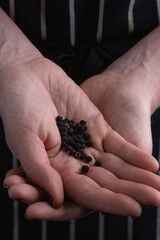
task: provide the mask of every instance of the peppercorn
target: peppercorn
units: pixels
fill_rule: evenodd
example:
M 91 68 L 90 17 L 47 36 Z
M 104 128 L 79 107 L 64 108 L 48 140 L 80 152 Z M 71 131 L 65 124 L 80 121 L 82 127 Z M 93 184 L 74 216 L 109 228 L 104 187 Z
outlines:
M 87 131 L 86 121 L 84 120 L 79 121 L 81 122 L 76 123 L 72 120 L 70 120 L 67 118 L 63 119 L 63 117 L 61 116 L 57 116 L 56 121 L 57 121 L 57 125 L 59 129 L 61 137 L 62 142 L 61 147 L 66 151 L 72 156 L 77 159 L 85 160 L 87 162 L 93 161 L 91 156 L 87 156 L 84 152 L 85 147 L 90 147 L 92 146 L 92 142 L 87 140 L 91 139 L 89 138 L 91 137 L 89 133 L 85 132 Z M 88 166 L 84 165 L 84 169 L 87 167 L 88 170 L 89 168 Z
M 87 146 L 83 143 L 81 145 L 82 150 L 83 149 Z
M 78 159 L 80 158 L 80 152 L 77 151 L 74 155 L 75 158 Z
M 101 162 L 97 160 L 95 163 L 95 166 L 101 166 Z
M 83 172 L 88 172 L 89 170 L 89 166 L 85 165 L 83 165 L 81 169 Z
M 69 123 L 69 119 L 67 118 L 66 117 L 63 121 L 65 122 L 63 123 Z
M 70 124 L 74 124 L 75 122 L 72 120 L 69 121 Z
M 80 122 L 81 125 L 85 125 L 86 123 L 86 121 L 82 120 Z
M 75 145 L 75 149 L 78 150 L 81 148 L 81 144 L 78 142 L 76 142 Z
M 63 120 L 63 117 L 61 116 L 57 116 L 56 118 L 57 122 L 59 122 Z
M 62 127 L 64 125 L 63 122 L 59 121 L 58 123 L 57 121 L 57 126 L 60 127 Z
M 85 143 L 87 144 L 86 145 L 89 147 L 93 146 L 92 145 L 92 142 L 90 141 Z
M 86 125 L 82 125 L 80 128 L 80 130 L 85 132 L 86 130 L 87 132 L 87 128 L 88 129 Z
M 67 136 L 67 132 L 60 132 L 61 137 Z
M 76 152 L 72 147 L 69 151 L 70 156 L 71 155 L 74 155 Z
M 78 141 L 78 137 L 74 135 L 73 138 L 73 139 L 76 143 Z
M 85 142 L 84 138 L 81 137 L 78 139 L 79 143 L 84 143 Z
M 67 143 L 69 139 L 68 136 L 63 136 L 62 139 L 62 141 Z
M 90 138 L 90 134 L 88 133 L 84 133 L 83 135 L 85 140 L 89 140 Z
M 85 153 L 81 151 L 80 154 L 80 159 L 83 160 L 85 159 L 86 155 Z
M 62 126 L 61 128 L 60 126 L 60 131 L 63 132 L 63 131 L 68 132 L 68 128 L 66 126 Z
M 85 162 L 88 162 L 92 161 L 92 157 L 90 156 L 86 156 L 85 160 L 87 161 Z

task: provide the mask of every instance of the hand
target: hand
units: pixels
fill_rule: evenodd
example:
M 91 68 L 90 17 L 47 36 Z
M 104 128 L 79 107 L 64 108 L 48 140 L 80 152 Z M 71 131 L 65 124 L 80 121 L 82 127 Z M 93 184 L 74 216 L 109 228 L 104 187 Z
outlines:
M 3 102 L 0 107 L 2 119 L 3 119 L 6 137 L 9 146 L 11 150 L 20 161 L 26 174 L 33 184 L 49 192 L 57 207 L 63 203 L 63 186 L 68 197 L 77 204 L 86 208 L 123 215 L 129 215 L 136 216 L 140 214 L 140 206 L 136 201 L 145 204 L 149 204 L 158 206 L 160 202 L 159 198 L 160 180 L 155 174 L 148 171 L 155 172 L 158 168 L 158 164 L 155 159 L 124 140 L 121 136 L 111 129 L 101 114 L 79 87 L 70 79 L 66 75 L 61 69 L 51 62 L 43 57 L 39 57 L 29 62 L 3 69 L 0 74 L 5 80 L 2 85 L 1 98 Z M 60 149 L 61 141 L 55 119 L 57 115 L 62 115 L 77 122 L 84 118 L 87 122 L 89 131 L 92 137 L 93 146 L 85 151 L 95 159 L 101 161 L 103 167 L 96 167 L 92 166 L 87 174 L 82 174 L 81 169 L 83 162 L 68 155 Z M 37 212 L 36 203 L 30 206 L 27 215 L 34 218 L 43 219 L 47 217 L 42 210 Z M 10 80 L 12 76 L 13 81 Z
M 159 64 L 160 56 L 159 45 L 160 27 L 157 27 L 140 41 L 121 57 L 115 61 L 102 73 L 89 79 L 82 84 L 82 88 L 87 94 L 93 102 L 100 110 L 105 118 L 114 130 L 121 134 L 126 139 L 130 142 L 151 154 L 152 150 L 151 124 L 150 123 L 151 114 L 160 106 L 160 91 Z
M 134 74 L 131 73 L 126 76 L 114 73 L 114 70 L 119 71 L 117 70 L 121 63 L 119 60 L 118 63 L 114 65 L 111 65 L 111 67 L 101 74 L 92 77 L 85 81 L 81 86 L 81 87 L 88 96 L 93 103 L 97 106 L 105 118 L 112 128 L 116 131 L 128 141 L 138 147 L 142 149 L 150 154 L 152 153 L 152 146 L 151 123 L 151 104 L 149 94 L 152 92 L 147 92 L 145 87 L 141 81 L 142 75 L 137 75 L 135 70 Z M 145 76 L 144 74 L 144 79 L 146 79 Z
M 26 175 L 22 168 L 23 167 L 17 167 L 12 169 L 7 172 L 6 177 L 4 181 L 4 186 L 8 188 L 8 193 L 10 198 L 20 200 L 28 205 L 30 205 L 31 206 L 27 208 L 25 215 L 26 218 L 30 219 L 37 218 L 54 221 L 65 221 L 74 219 L 78 219 L 87 215 L 92 212 L 93 212 L 93 210 L 87 209 L 74 202 L 65 196 L 63 204 L 58 208 L 53 208 L 52 204 L 52 200 L 49 196 L 47 192 L 34 185 L 29 179 Z
M 150 204 L 157 206 L 160 204 L 159 195 L 160 182 L 158 177 L 149 171 L 155 172 L 158 168 L 158 164 L 155 159 L 124 140 L 122 137 L 112 130 L 99 111 L 90 101 L 86 95 L 61 69 L 51 62 L 43 57 L 14 25 L 0 12 L 0 19 L 4 26 L 2 33 L 5 32 L 4 43 L 0 45 L 0 113 L 3 121 L 6 138 L 8 145 L 13 153 L 20 161 L 25 173 L 31 182 L 36 186 L 46 190 L 54 201 L 56 207 L 60 206 L 63 202 L 63 186 L 67 196 L 72 200 L 86 208 L 124 215 L 138 216 L 141 210 L 139 203 Z M 82 119 L 86 120 L 88 124 L 88 129 L 92 136 L 93 147 L 85 151 L 92 156 L 96 160 L 100 159 L 102 163 L 102 167 L 96 167 L 92 166 L 87 174 L 82 174 L 81 170 L 82 162 L 69 156 L 60 149 L 61 141 L 55 119 L 58 114 L 74 120 L 77 122 Z M 41 213 L 37 212 L 36 204 L 29 206 L 30 210 L 28 216 L 41 219 L 45 219 L 46 215 L 43 211 L 45 207 L 40 209 Z

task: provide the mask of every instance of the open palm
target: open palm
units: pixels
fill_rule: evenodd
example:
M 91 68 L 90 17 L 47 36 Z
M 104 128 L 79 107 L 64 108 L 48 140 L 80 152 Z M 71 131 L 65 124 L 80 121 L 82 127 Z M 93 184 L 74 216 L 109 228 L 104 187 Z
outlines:
M 1 84 L 1 100 L 0 111 L 4 125 L 7 142 L 11 150 L 20 161 L 25 173 L 34 185 L 46 190 L 54 200 L 55 206 L 60 206 L 63 202 L 64 193 L 63 188 L 67 196 L 77 204 L 87 208 L 116 214 L 136 216 L 140 214 L 140 203 L 158 206 L 160 203 L 160 179 L 153 173 L 159 168 L 156 160 L 126 141 L 110 127 L 98 109 L 91 102 L 85 93 L 58 67 L 48 60 L 42 57 L 39 57 L 24 64 L 11 66 L 9 72 L 6 67 L 0 75 L 6 79 Z M 93 147 L 88 148 L 86 152 L 94 158 L 92 159 L 101 161 L 101 167 L 95 167 L 92 162 L 88 173 L 82 174 L 81 169 L 83 161 L 74 159 L 61 149 L 61 139 L 55 120 L 58 114 L 78 122 L 83 119 L 87 121 L 88 129 L 92 137 Z M 36 216 L 43 220 L 46 213 L 45 207 L 42 202 L 42 207 L 37 215 L 36 214 L 38 203 L 34 203 L 29 214 Z

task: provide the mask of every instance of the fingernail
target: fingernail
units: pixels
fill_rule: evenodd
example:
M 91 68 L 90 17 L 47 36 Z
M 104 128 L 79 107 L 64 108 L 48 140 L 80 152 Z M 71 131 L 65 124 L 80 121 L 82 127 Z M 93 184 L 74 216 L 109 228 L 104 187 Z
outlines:
M 26 213 L 25 212 L 24 217 L 28 220 L 33 220 L 33 218 L 28 217 Z
M 160 165 L 159 168 L 157 172 L 155 173 L 159 175 L 160 173 Z
M 56 208 L 56 205 L 52 197 L 49 195 L 49 200 L 53 207 L 54 208 Z
M 134 219 L 136 219 L 140 217 L 141 215 L 141 213 L 138 213 L 138 214 L 133 217 L 132 215 L 133 220 Z
M 9 188 L 7 185 L 3 183 L 3 187 L 7 189 Z
M 57 208 L 56 207 L 54 200 L 52 198 L 52 204 L 53 208 Z

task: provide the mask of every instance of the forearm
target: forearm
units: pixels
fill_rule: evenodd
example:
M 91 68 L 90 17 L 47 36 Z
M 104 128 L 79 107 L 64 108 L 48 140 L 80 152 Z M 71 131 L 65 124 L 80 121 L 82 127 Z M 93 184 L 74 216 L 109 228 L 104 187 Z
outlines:
M 0 68 L 11 62 L 15 62 L 20 61 L 25 58 L 26 61 L 38 56 L 38 55 L 42 55 L 40 53 L 16 25 L 6 14 L 0 7 Z
M 127 80 L 129 82 L 126 84 L 131 84 L 131 86 L 140 84 L 143 92 L 144 90 L 148 96 L 151 106 L 151 112 L 153 112 L 156 108 L 160 106 L 160 40 L 159 42 L 160 36 L 160 27 L 158 27 L 140 41 L 132 48 L 125 54 L 117 60 L 108 68 L 103 73 L 106 74 L 112 75 L 113 79 L 118 79 L 125 82 L 125 84 Z M 120 84 L 124 84 L 121 81 Z

